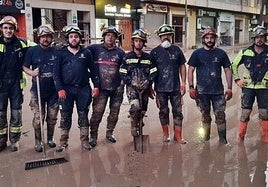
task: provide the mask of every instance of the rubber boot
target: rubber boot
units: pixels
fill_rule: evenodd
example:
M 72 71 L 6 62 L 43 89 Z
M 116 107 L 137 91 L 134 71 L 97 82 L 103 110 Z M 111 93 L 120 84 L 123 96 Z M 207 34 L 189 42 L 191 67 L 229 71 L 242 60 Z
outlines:
M 182 127 L 178 126 L 175 126 L 174 129 L 174 140 L 181 144 L 185 144 L 188 142 L 184 140 L 184 138 L 183 140 L 181 135 L 182 133 Z
M 131 123 L 131 135 L 135 137 L 138 136 L 139 136 L 140 132 L 139 133 L 138 120 L 135 118 L 137 117 L 130 117 Z
M 239 139 L 240 141 L 244 141 L 244 139 L 247 129 L 247 122 L 243 122 L 241 121 L 239 122 L 238 133 Z
M 19 145 L 18 141 L 16 142 L 11 142 L 11 152 L 13 152 L 18 151 Z
M 268 121 L 262 120 L 261 123 L 261 132 L 262 140 L 264 143 L 268 143 Z
M 218 133 L 219 139 L 219 143 L 226 144 L 228 144 L 226 137 L 226 124 L 224 123 L 225 124 L 223 124 L 218 125 L 217 123 Z
M 48 125 L 47 128 L 47 143 L 50 148 L 52 148 L 56 147 L 56 144 L 53 135 L 54 137 L 54 130 L 55 126 L 53 125 Z
M 1 143 L 0 144 L 0 152 L 4 150 L 7 146 L 7 143 L 5 142 Z
M 56 147 L 56 152 L 61 152 L 68 147 L 69 131 L 70 130 L 66 130 L 62 129 L 61 131 L 61 135 L 60 142 L 57 148 Z
M 80 134 L 81 146 L 82 150 L 91 150 L 91 145 L 89 143 L 89 128 L 87 127 L 80 127 Z
M 166 125 L 162 125 L 163 135 L 163 141 L 166 142 L 170 142 L 169 129 L 169 125 L 168 124 Z
M 39 129 L 34 129 L 35 137 L 35 151 L 38 152 L 42 152 L 43 150 L 43 148 L 41 138 L 41 128 L 37 128 Z
M 209 124 L 203 124 L 204 134 L 203 140 L 205 141 L 209 141 L 210 139 L 211 125 Z

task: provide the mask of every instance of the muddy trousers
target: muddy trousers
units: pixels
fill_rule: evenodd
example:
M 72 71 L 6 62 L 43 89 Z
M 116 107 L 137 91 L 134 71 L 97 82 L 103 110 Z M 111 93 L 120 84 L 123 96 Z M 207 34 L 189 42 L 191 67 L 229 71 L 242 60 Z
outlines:
M 11 143 L 15 143 L 19 141 L 20 139 L 22 127 L 21 117 L 22 118 L 21 110 L 11 110 L 11 114 L 9 130 L 9 139 Z M 7 116 L 7 112 L 5 111 L 1 111 L 0 114 L 0 145 L 2 144 L 6 144 L 6 143 L 8 139 L 8 129 Z

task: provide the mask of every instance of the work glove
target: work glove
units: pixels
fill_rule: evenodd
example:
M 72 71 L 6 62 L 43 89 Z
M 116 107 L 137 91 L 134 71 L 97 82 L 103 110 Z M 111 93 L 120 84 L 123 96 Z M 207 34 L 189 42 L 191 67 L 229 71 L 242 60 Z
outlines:
M 189 92 L 190 98 L 195 100 L 197 96 L 197 90 L 193 88 L 190 88 Z
M 147 89 L 149 85 L 149 81 L 147 80 L 143 80 L 145 81 L 141 81 L 138 88 L 142 90 L 143 90 Z
M 92 97 L 95 98 L 99 96 L 99 88 L 93 88 L 92 93 Z
M 153 86 L 149 86 L 149 90 L 148 88 L 149 94 L 149 98 L 154 99 L 155 97 L 155 92 L 153 88 L 151 87 Z
M 239 86 L 241 88 L 245 86 L 245 82 L 243 80 L 239 79 L 234 82 L 238 85 L 236 86 Z
M 61 89 L 63 90 L 58 91 L 58 95 L 60 99 L 66 99 L 67 94 L 65 90 Z
M 232 97 L 232 90 L 231 89 L 227 89 L 225 93 L 225 97 L 226 101 L 230 100 Z

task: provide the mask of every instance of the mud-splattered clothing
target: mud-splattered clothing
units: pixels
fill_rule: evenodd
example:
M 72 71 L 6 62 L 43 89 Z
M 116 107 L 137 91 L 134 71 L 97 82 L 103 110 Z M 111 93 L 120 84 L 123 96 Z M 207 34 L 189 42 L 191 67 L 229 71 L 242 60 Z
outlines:
M 95 87 L 99 88 L 99 79 L 96 68 L 93 62 L 91 52 L 87 49 L 81 47 L 76 54 L 71 53 L 66 47 L 61 49 L 58 54 L 59 58 L 59 62 L 54 67 L 54 76 L 55 84 L 57 91 L 62 90 L 62 89 L 66 91 L 67 95 L 66 99 L 61 99 L 60 102 L 61 119 L 60 126 L 63 130 L 68 130 L 71 128 L 73 108 L 74 108 L 74 102 L 76 105 L 78 116 L 78 123 L 79 127 L 88 127 L 89 125 L 88 118 L 89 106 L 92 100 L 92 90 L 90 86 L 89 79 L 90 77 Z
M 232 64 L 232 69 L 235 82 L 236 81 L 242 79 L 246 83 L 242 89 L 241 105 L 242 111 L 240 121 L 244 122 L 248 122 L 250 118 L 250 115 L 256 98 L 257 102 L 259 111 L 259 118 L 262 120 L 268 120 L 268 91 L 267 93 L 268 85 L 268 46 L 266 45 L 264 46 L 264 50 L 259 54 L 254 51 L 254 45 L 252 45 L 247 48 L 241 50 L 238 54 L 234 60 Z M 244 67 L 243 77 L 240 78 L 238 70 L 240 65 L 243 65 Z
M 53 66 L 57 63 L 58 59 L 56 53 L 57 53 L 56 49 L 52 47 L 47 49 L 43 49 L 39 44 L 29 49 L 26 54 L 23 65 L 24 66 L 33 70 L 39 67 L 39 76 L 40 94 L 42 109 L 42 115 L 47 123 L 47 126 L 55 126 L 57 121 L 57 117 L 59 109 L 58 99 L 58 95 L 54 84 L 53 75 Z M 31 94 L 31 98 L 30 105 L 31 109 L 34 114 L 34 118 L 33 119 L 32 124 L 35 129 L 40 129 L 40 112 L 38 104 L 37 84 L 35 76 L 32 80 L 32 85 L 30 90 Z M 52 135 L 53 137 L 53 132 Z
M 93 112 L 90 121 L 90 126 L 91 130 L 90 134 L 92 138 L 96 140 L 98 135 L 98 129 L 104 113 L 108 100 L 109 98 L 109 107 L 110 111 L 107 120 L 107 125 L 106 136 L 112 135 L 115 127 L 117 123 L 121 104 L 123 100 L 124 86 L 122 83 L 119 73 L 119 68 L 125 55 L 125 53 L 121 48 L 115 47 L 113 49 L 109 49 L 104 46 L 104 44 L 93 44 L 87 48 L 92 52 L 94 63 L 97 65 L 100 78 L 100 93 L 98 97 L 93 99 Z
M 223 49 L 216 48 L 213 50 L 206 50 L 203 48 L 199 48 L 193 52 L 189 60 L 188 65 L 193 66 L 191 67 L 196 67 L 196 87 L 198 91 L 199 94 L 222 94 L 224 93 L 224 89 L 222 81 L 222 68 L 226 68 L 230 67 L 231 63 L 225 51 L 221 50 Z
M 154 88 L 156 92 L 156 103 L 159 110 L 159 116 L 161 125 L 165 125 L 169 124 L 169 114 L 170 110 L 168 105 L 168 101 L 170 101 L 172 108 L 174 126 L 182 126 L 182 119 L 183 119 L 181 98 L 180 87 L 180 67 L 185 65 L 186 60 L 184 55 L 179 47 L 175 45 L 172 45 L 168 48 L 164 48 L 159 45 L 151 51 L 150 56 L 151 54 L 151 60 L 157 68 L 157 75 L 155 79 L 155 86 Z
M 19 141 L 21 133 L 22 127 L 21 111 L 22 107 L 23 99 L 22 89 L 20 83 L 22 79 L 22 67 L 24 55 L 28 48 L 36 44 L 32 42 L 13 36 L 11 42 L 7 43 L 4 40 L 3 35 L 0 38 L 0 144 L 6 143 L 8 135 L 8 131 L 7 112 L 8 104 L 10 104 L 11 112 L 9 131 L 9 137 L 11 144 Z
M 145 81 L 149 81 L 149 86 L 151 85 L 156 75 L 157 69 L 152 63 L 150 59 L 150 55 L 144 51 L 139 58 L 135 52 L 131 51 L 131 52 L 127 53 L 121 66 L 119 71 L 122 78 L 127 86 L 127 96 L 131 107 L 129 111 L 131 120 L 131 125 L 135 130 L 141 118 L 143 118 L 147 110 L 148 104 L 149 91 L 149 87 L 143 90 L 139 90 L 135 85 L 138 85 Z
M 215 117 L 215 123 L 217 124 L 218 132 L 220 139 L 224 139 L 226 142 L 226 118 L 225 114 L 226 102 L 224 94 L 224 87 L 222 81 L 222 68 L 230 68 L 231 63 L 225 51 L 221 50 L 223 49 L 216 48 L 212 50 L 207 50 L 203 48 L 199 48 L 193 52 L 189 60 L 188 65 L 196 68 L 196 82 L 197 96 L 196 100 L 197 106 L 202 114 L 202 118 L 201 120 L 206 132 L 208 131 L 210 134 L 210 128 L 212 119 L 211 116 L 211 104 L 213 109 Z

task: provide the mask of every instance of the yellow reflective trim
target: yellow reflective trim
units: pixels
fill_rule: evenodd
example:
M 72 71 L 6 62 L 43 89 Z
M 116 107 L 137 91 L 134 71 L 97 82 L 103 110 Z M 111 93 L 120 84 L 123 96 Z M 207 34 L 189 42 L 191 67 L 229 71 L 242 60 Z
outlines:
M 22 74 L 22 79 L 20 81 L 20 85 L 21 89 L 24 89 L 26 87 L 27 83 L 27 75 L 24 71 Z
M 126 74 L 127 72 L 127 70 L 122 68 L 121 69 L 120 67 L 119 72 L 122 73 Z
M 151 61 L 149 60 L 141 60 L 141 64 L 151 64 Z
M 4 128 L 0 130 L 0 135 L 6 135 L 8 130 L 7 128 Z
M 139 59 L 126 59 L 126 62 L 127 64 L 138 63 Z
M 11 125 L 10 130 L 10 132 L 13 133 L 20 133 L 22 130 L 22 126 L 16 127 L 12 127 Z
M 150 74 L 151 74 L 157 71 L 157 68 L 155 66 L 154 68 L 150 69 Z

